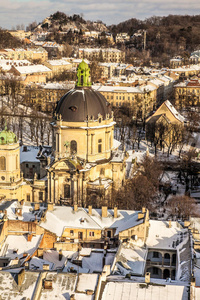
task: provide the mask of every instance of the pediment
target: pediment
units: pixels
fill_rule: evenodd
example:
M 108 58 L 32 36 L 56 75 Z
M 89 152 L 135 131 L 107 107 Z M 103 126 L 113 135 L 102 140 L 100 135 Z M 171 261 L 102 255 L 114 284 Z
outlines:
M 54 163 L 51 167 L 52 169 L 57 170 L 72 171 L 73 169 L 73 171 L 77 169 L 76 162 L 70 159 L 66 159 L 64 160 L 63 160 L 55 162 Z

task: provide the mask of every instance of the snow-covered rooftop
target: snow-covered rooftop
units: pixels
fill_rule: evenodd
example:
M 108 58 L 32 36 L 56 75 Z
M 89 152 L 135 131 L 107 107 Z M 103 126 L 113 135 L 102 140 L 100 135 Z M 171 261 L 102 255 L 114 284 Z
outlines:
M 98 229 L 102 230 L 105 228 L 116 228 L 116 234 L 126 229 L 133 227 L 142 223 L 143 219 L 138 220 L 138 212 L 130 211 L 118 210 L 118 217 L 114 219 L 114 214 L 113 210 L 108 210 L 107 217 L 101 217 L 101 209 L 92 209 L 92 215 L 88 215 L 88 210 L 83 208 L 79 208 L 75 213 L 72 207 L 67 207 L 55 206 L 53 211 L 47 211 L 46 216 L 46 221 L 41 222 L 40 226 L 54 233 L 58 236 L 61 236 L 63 231 L 65 227 L 78 228 Z
M 21 74 L 28 74 L 42 72 L 52 72 L 50 71 L 52 70 L 47 67 L 43 65 L 39 65 L 38 63 L 38 65 L 22 66 L 15 66 L 15 69 Z
M 102 297 L 102 300 L 125 300 L 123 299 L 130 300 L 183 300 L 187 300 L 188 296 L 187 287 L 182 285 L 173 285 L 167 284 L 162 280 L 160 284 L 158 279 L 156 284 L 149 284 L 134 282 L 129 282 L 125 281 L 121 282 L 118 281 L 108 282 L 105 286 Z
M 130 245 L 126 246 L 122 245 L 122 246 L 116 260 L 116 266 L 114 271 L 116 271 L 125 276 L 125 275 L 130 273 L 133 275 L 141 276 L 144 275 L 144 270 L 146 262 L 147 253 L 148 253 L 147 249 L 143 248 L 144 247 L 133 246 L 129 244 Z
M 39 275 L 39 273 L 35 273 L 26 271 L 24 280 L 22 286 L 19 287 L 16 282 L 14 278 L 15 278 L 14 274 L 12 274 L 9 272 L 2 272 L 1 270 L 0 275 L 1 288 L 0 291 L 0 298 L 3 299 L 10 299 L 21 300 L 22 298 L 27 299 L 32 299 Z
M 36 158 L 39 151 L 39 147 L 31 146 L 23 146 L 25 145 L 21 146 L 20 151 L 20 163 L 27 162 L 32 162 L 39 163 L 39 159 Z
M 188 231 L 187 229 L 183 229 L 180 224 L 174 221 L 171 221 L 171 228 L 168 221 L 164 221 L 150 220 L 149 223 L 150 223 L 148 237 L 146 243 L 146 244 L 148 248 L 164 249 L 176 249 L 177 246 L 180 242 L 188 237 Z
M 164 102 L 167 107 L 171 112 L 174 116 L 175 118 L 182 122 L 186 121 L 185 120 L 185 118 L 179 113 L 178 112 L 175 108 L 170 102 L 171 101 L 167 100 Z
M 20 259 L 23 258 L 23 254 L 26 253 L 32 256 L 38 247 L 41 241 L 41 235 L 39 235 L 33 236 L 31 241 L 28 241 L 26 236 L 22 235 L 8 235 L 1 250 L 0 255 L 0 256 L 4 256 L 14 259 L 17 257 Z

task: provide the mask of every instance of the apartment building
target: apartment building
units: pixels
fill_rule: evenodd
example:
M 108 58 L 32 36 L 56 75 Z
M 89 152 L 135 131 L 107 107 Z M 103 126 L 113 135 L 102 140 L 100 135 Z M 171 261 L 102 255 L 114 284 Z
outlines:
M 120 62 L 124 62 L 125 58 L 125 52 L 114 48 L 107 48 L 103 49 L 97 48 L 79 48 L 79 53 L 78 51 L 79 57 L 79 58 L 84 59 L 92 60 L 93 59 L 98 59 L 102 61 L 109 62 L 114 62 L 118 63 Z
M 39 60 L 42 62 L 46 61 L 48 58 L 48 53 L 44 48 L 40 47 L 36 48 L 29 48 L 25 49 L 21 48 L 11 49 L 5 48 L 7 49 L 2 49 L 0 50 L 0 54 L 3 54 L 7 56 L 5 57 L 11 59 L 16 60 L 22 60 L 26 59 L 30 61 Z

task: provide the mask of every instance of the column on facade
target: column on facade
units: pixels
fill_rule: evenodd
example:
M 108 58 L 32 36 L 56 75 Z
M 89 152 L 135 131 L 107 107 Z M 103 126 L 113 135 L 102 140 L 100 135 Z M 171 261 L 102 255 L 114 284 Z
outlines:
M 54 190 L 55 199 L 56 204 L 57 203 L 59 198 L 58 191 L 59 193 L 58 182 L 58 177 L 57 174 L 54 178 L 54 184 L 55 192 Z
M 53 173 L 51 173 L 50 182 L 50 202 L 54 203 L 54 186 Z
M 59 156 L 61 159 L 62 155 L 62 139 L 61 136 L 62 138 L 61 131 L 61 126 L 59 129 Z
M 172 254 L 170 252 L 170 268 L 172 265 Z
M 87 155 L 88 157 L 91 152 L 91 136 L 88 132 L 87 134 L 87 140 L 88 138 L 87 144 L 88 142 L 87 149 L 88 147 L 87 151 Z
M 77 178 L 75 178 L 73 179 L 74 187 L 74 193 L 73 200 L 73 204 L 77 204 L 78 206 L 77 195 L 77 190 L 78 186 L 77 182 Z
M 48 189 L 47 202 L 51 202 L 51 175 L 48 171 L 47 173 L 48 187 Z
M 90 153 L 93 154 L 94 154 L 94 134 L 91 134 L 91 149 Z

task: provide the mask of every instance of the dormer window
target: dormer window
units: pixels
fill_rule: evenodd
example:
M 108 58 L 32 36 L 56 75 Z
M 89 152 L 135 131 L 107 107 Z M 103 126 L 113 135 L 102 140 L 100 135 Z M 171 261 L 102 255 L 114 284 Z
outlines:
M 70 106 L 69 108 L 72 112 L 76 112 L 77 111 L 77 107 L 75 106 Z

